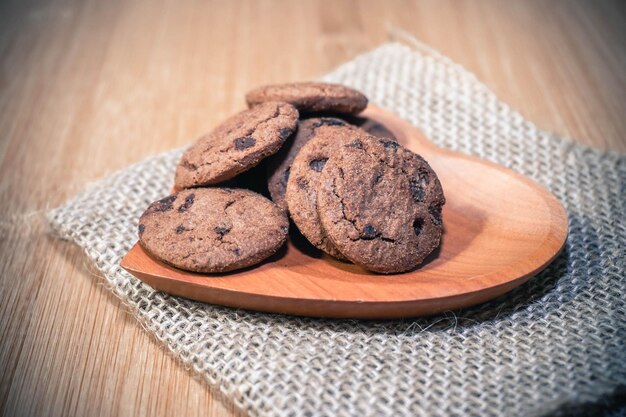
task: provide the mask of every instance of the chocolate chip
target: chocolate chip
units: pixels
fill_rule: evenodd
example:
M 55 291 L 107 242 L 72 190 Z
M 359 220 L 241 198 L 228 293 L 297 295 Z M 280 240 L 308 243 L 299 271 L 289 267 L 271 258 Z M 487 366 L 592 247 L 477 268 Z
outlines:
M 418 173 L 418 178 L 412 178 L 409 182 L 410 189 L 412 197 L 415 202 L 423 202 L 425 195 L 425 188 L 428 183 L 429 179 L 428 173 L 423 172 Z
M 323 158 L 321 159 L 316 159 L 311 161 L 309 165 L 310 165 L 310 168 L 318 172 L 321 172 L 328 158 Z
M 233 248 L 233 252 L 234 252 L 236 256 L 240 256 L 240 250 L 237 246 L 234 250 Z
M 154 212 L 163 212 L 171 210 L 173 208 L 173 204 L 177 197 L 176 194 L 164 198 L 151 204 L 147 211 Z
M 415 202 L 422 202 L 425 196 L 425 192 L 423 187 L 420 183 L 418 179 L 411 179 L 409 182 L 410 191 L 412 197 Z
M 224 227 L 218 226 L 214 228 L 214 230 L 220 237 L 220 238 L 229 233 L 231 229 L 227 227 Z
M 333 118 L 323 118 L 313 124 L 313 127 L 316 128 L 322 126 L 343 126 L 347 124 L 342 120 Z
M 438 226 L 442 224 L 442 207 L 440 206 L 433 206 L 429 208 L 429 212 L 431 216 L 433 223 Z
M 176 227 L 175 232 L 178 234 L 180 234 L 186 230 L 184 226 L 182 225 L 180 225 Z
M 399 146 L 400 145 L 396 142 L 392 140 L 380 140 L 380 143 L 383 144 L 384 148 L 391 149 L 397 149 Z
M 422 218 L 416 218 L 413 223 L 413 225 L 414 233 L 418 236 L 419 236 L 421 232 L 423 227 L 424 221 Z
M 356 140 L 352 142 L 345 145 L 343 146 L 347 147 L 359 149 L 363 149 L 363 143 L 358 139 L 356 139 Z
M 139 224 L 138 229 L 139 236 L 140 238 L 143 234 L 145 230 L 145 225 L 143 224 Z
M 193 193 L 188 195 L 185 199 L 184 203 L 180 206 L 178 210 L 181 214 L 185 212 L 192 206 L 194 202 L 195 194 Z
M 288 139 L 286 138 L 290 137 L 293 132 L 293 130 L 289 128 L 281 128 L 279 132 L 280 138 L 283 140 Z
M 338 171 L 340 178 L 344 179 L 344 172 L 342 168 L 339 168 Z
M 252 137 L 244 137 L 242 138 L 238 138 L 234 140 L 235 149 L 238 150 L 243 150 L 251 147 L 255 145 L 256 144 L 256 140 Z
M 381 173 L 379 173 L 375 175 L 372 185 L 375 185 L 380 182 L 383 176 Z
M 369 240 L 374 239 L 377 235 L 377 231 L 375 227 L 369 224 L 367 224 L 363 229 L 362 233 L 361 238 L 365 240 Z
M 300 189 L 306 189 L 308 185 L 308 181 L 303 177 L 299 177 L 297 180 L 297 184 Z

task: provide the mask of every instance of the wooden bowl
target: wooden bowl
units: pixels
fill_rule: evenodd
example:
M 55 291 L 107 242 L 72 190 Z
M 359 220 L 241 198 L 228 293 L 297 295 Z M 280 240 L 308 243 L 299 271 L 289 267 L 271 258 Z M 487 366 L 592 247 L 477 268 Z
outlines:
M 522 284 L 549 264 L 557 255 L 565 244 L 568 228 L 566 212 L 557 199 L 544 188 L 527 178 L 501 166 L 470 156 L 435 147 L 412 125 L 392 114 L 371 106 L 361 116 L 382 124 L 394 134 L 400 143 L 423 156 L 438 174 L 447 199 L 443 211 L 444 233 L 441 247 L 421 266 L 410 272 L 394 275 L 381 275 L 370 273 L 354 265 L 339 261 L 315 251 L 302 239 L 293 239 L 278 253 L 258 266 L 227 274 L 197 274 L 170 267 L 152 258 L 137 243 L 120 263 L 122 267 L 154 288 L 171 294 L 209 303 L 246 309 L 306 316 L 363 319 L 388 319 L 432 314 L 477 304 L 501 295 Z

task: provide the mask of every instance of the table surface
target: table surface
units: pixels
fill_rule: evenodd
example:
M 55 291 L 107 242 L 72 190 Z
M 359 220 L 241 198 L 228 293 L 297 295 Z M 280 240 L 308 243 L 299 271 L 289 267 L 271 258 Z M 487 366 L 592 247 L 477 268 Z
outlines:
M 42 214 L 98 179 L 144 157 L 184 145 L 244 105 L 243 96 L 248 89 L 264 83 L 316 79 L 341 63 L 390 39 L 390 27 L 405 30 L 472 71 L 500 97 L 540 127 L 599 148 L 626 151 L 626 7 L 618 2 L 540 1 L 327 1 L 323 2 L 215 1 L 211 2 L 137 1 L 59 1 L 3 2 L 0 6 L 0 344 L 0 411 L 5 415 L 105 416 L 116 415 L 174 415 L 219 417 L 238 415 L 233 406 L 195 378 L 164 350 L 102 285 L 102 280 L 77 247 L 48 236 Z

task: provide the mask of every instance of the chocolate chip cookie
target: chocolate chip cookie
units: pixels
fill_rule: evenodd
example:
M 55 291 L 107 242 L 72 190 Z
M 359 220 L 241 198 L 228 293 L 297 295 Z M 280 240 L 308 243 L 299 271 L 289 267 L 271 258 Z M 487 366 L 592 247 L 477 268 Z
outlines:
M 316 129 L 324 124 L 340 126 L 348 124 L 343 121 L 335 118 L 311 118 L 299 120 L 296 134 L 274 155 L 267 160 L 268 189 L 274 203 L 283 209 L 287 209 L 287 203 L 285 199 L 287 184 L 290 174 L 292 162 L 300 150 L 308 141 L 314 137 Z
M 343 85 L 317 82 L 301 82 L 266 86 L 250 91 L 246 96 L 247 104 L 252 107 L 268 101 L 281 101 L 291 103 L 302 113 L 321 112 L 333 112 L 353 114 L 357 114 L 366 108 L 368 101 L 367 97 L 358 91 Z
M 227 120 L 207 135 L 201 138 L 184 153 L 176 169 L 175 186 L 180 189 L 220 183 L 233 177 L 253 167 L 266 157 L 277 152 L 289 136 L 295 131 L 299 115 L 297 110 L 290 104 L 281 102 L 265 102 L 253 108 L 239 113 Z
M 241 189 L 197 188 L 183 190 L 151 204 L 139 219 L 139 242 L 144 249 L 157 259 L 181 269 L 198 272 L 222 272 L 235 270 L 255 264 L 275 253 L 286 241 L 288 229 L 288 221 L 285 213 L 265 197 L 250 191 Z
M 301 149 L 293 161 L 287 185 L 286 198 L 290 215 L 300 231 L 313 245 L 331 255 L 341 259 L 346 259 L 326 237 L 320 225 L 317 207 L 317 190 L 320 177 L 324 169 L 325 163 L 337 147 L 341 144 L 371 136 L 361 129 L 348 124 L 340 119 L 327 118 L 313 119 L 310 125 L 312 137 Z
M 346 115 L 340 119 L 336 118 L 321 118 L 317 117 L 305 119 L 301 119 L 298 123 L 297 133 L 290 138 L 276 154 L 267 159 L 267 172 L 268 178 L 267 182 L 270 195 L 275 204 L 284 209 L 288 209 L 285 197 L 286 189 L 291 167 L 293 160 L 302 147 L 314 136 L 315 129 L 320 126 L 321 121 L 325 119 L 325 123 L 334 123 L 340 126 L 342 120 L 352 125 L 359 127 L 374 136 L 388 139 L 396 141 L 396 139 L 392 132 L 383 125 L 371 119 L 356 116 Z
M 439 245 L 442 234 L 442 206 L 445 200 L 441 185 L 435 173 L 423 158 L 392 141 L 370 137 L 362 137 L 342 144 L 334 149 L 333 155 L 329 158 L 320 176 L 317 197 L 319 217 L 325 234 L 342 254 L 355 263 L 369 270 L 384 273 L 395 273 L 409 270 L 417 266 Z

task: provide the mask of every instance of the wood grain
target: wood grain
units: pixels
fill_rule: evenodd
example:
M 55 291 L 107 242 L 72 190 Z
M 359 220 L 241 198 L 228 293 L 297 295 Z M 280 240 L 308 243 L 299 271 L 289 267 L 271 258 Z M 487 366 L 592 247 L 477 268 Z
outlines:
M 197 381 L 150 338 L 102 285 L 77 248 L 46 236 L 41 214 L 44 209 L 57 205 L 103 176 L 156 152 L 184 145 L 242 106 L 244 91 L 263 83 L 316 78 L 342 62 L 387 40 L 387 28 L 394 26 L 406 30 L 474 72 L 504 100 L 541 127 L 597 147 L 626 151 L 626 72 L 626 12 L 623 3 L 602 1 L 323 1 L 298 2 L 206 1 L 16 1 L 0 3 L 0 295 L 0 409 L 4 415 L 102 416 L 121 415 L 174 415 L 233 416 L 234 408 Z
M 560 202 L 542 186 L 507 168 L 470 156 L 435 146 L 417 129 L 408 122 L 371 104 L 360 116 L 389 130 L 399 143 L 423 156 L 437 173 L 446 195 L 446 203 L 443 208 L 444 230 L 441 244 L 433 257 L 419 267 L 401 274 L 383 275 L 369 272 L 357 266 L 311 252 L 311 247 L 299 244 L 293 239 L 275 255 L 256 266 L 225 274 L 198 274 L 171 267 L 153 258 L 137 243 L 124 257 L 121 266 L 154 288 L 175 295 L 215 304 L 260 311 L 318 317 L 365 319 L 392 319 L 434 314 L 470 306 L 497 297 L 524 283 L 556 257 L 564 245 L 568 228 L 567 216 Z

